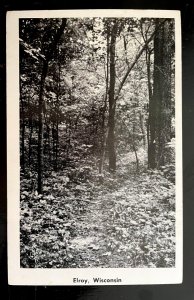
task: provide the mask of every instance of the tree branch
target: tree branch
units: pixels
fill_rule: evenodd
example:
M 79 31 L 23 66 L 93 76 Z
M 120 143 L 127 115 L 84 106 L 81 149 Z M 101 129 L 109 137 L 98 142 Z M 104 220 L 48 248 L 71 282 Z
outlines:
M 45 61 L 45 57 L 44 55 L 40 53 L 40 51 L 34 48 L 29 44 L 25 42 L 20 38 L 19 40 L 20 44 L 23 48 L 23 51 L 28 54 L 28 55 L 36 60 L 40 60 Z
M 26 53 L 30 55 L 30 56 L 36 60 L 41 60 L 44 62 L 49 62 L 52 58 L 55 48 L 56 47 L 65 28 L 66 27 L 67 19 L 62 19 L 62 21 L 61 25 L 58 29 L 53 41 L 48 52 L 46 56 L 40 53 L 40 51 L 34 48 L 29 44 L 25 42 L 20 38 L 19 40 L 21 45 Z
M 139 58 L 140 58 L 144 51 L 147 47 L 150 42 L 151 42 L 159 28 L 167 21 L 165 19 L 164 21 L 159 24 L 159 25 L 155 30 L 150 37 L 145 43 L 141 50 L 138 52 L 133 61 L 128 68 L 127 72 L 126 73 L 121 81 L 120 85 L 119 85 L 115 99 L 115 103 L 118 98 L 122 88 L 123 88 L 123 86 L 128 76 L 133 68 L 137 62 Z

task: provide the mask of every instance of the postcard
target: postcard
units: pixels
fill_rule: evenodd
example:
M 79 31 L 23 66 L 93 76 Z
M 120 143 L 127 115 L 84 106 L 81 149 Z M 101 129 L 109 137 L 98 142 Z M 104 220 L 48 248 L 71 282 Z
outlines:
M 7 151 L 8 181 L 8 269 L 9 285 L 104 285 L 167 284 L 182 283 L 183 266 L 182 209 L 182 151 L 181 28 L 179 11 L 151 10 L 45 10 L 41 11 L 11 11 L 7 13 Z

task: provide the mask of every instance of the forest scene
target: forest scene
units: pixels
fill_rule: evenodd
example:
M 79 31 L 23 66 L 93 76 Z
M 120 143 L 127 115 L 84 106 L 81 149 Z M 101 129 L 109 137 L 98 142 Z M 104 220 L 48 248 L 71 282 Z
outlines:
M 114 18 L 67 18 L 19 19 L 20 67 L 20 262 L 22 268 L 146 268 L 163 268 L 175 266 L 175 85 L 175 29 L 174 19 L 154 18 Z

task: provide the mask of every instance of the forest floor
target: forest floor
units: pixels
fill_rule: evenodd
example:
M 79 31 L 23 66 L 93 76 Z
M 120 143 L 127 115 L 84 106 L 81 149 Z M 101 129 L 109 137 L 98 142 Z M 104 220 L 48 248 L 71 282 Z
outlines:
M 162 171 L 145 171 L 138 174 L 132 167 L 129 172 L 128 161 L 125 156 L 120 162 L 120 171 L 113 175 L 105 174 L 103 178 L 93 171 L 87 180 L 83 180 L 83 176 L 78 178 L 76 183 L 72 181 L 61 171 L 57 173 L 53 172 L 44 180 L 44 193 L 40 196 L 36 191 L 28 192 L 34 179 L 32 175 L 21 180 L 21 266 L 26 267 L 38 267 L 75 268 L 100 267 L 104 268 L 113 267 L 172 267 L 175 263 L 175 194 L 174 184 L 165 177 Z

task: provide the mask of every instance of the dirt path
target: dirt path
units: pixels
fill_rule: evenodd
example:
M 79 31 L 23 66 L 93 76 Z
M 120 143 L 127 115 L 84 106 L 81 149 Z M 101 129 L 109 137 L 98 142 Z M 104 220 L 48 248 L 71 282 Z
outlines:
M 116 251 L 120 243 L 115 237 L 113 233 L 118 230 L 117 225 L 116 219 L 117 215 L 116 210 L 116 204 L 112 197 L 112 193 L 105 193 L 107 194 L 100 193 L 91 203 L 87 205 L 86 211 L 84 214 L 77 216 L 76 224 L 78 224 L 77 231 L 77 236 L 70 241 L 69 248 L 73 254 L 76 260 L 75 265 L 77 267 L 112 267 L 119 266 L 122 264 L 126 265 L 126 260 L 124 261 L 120 256 L 120 251 Z

